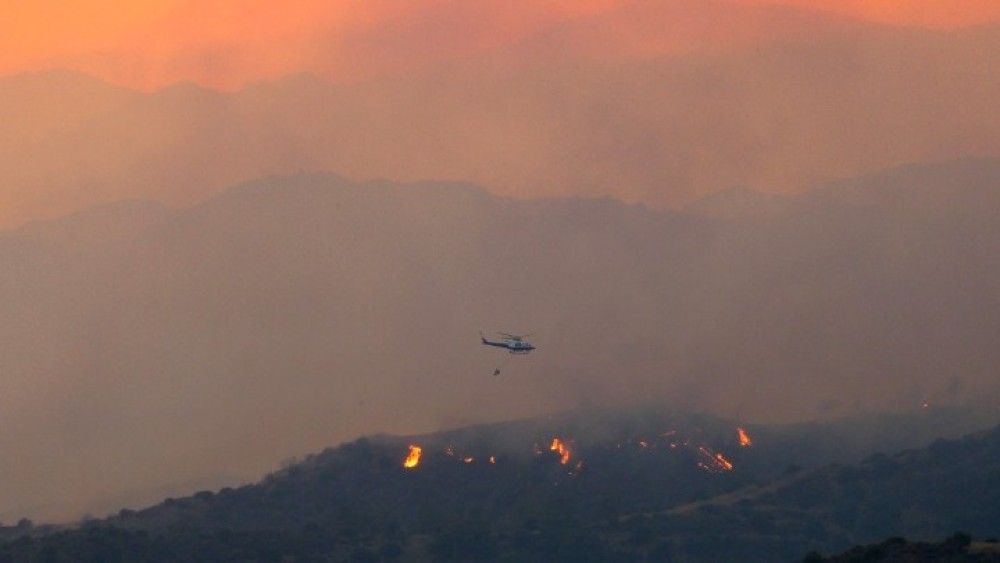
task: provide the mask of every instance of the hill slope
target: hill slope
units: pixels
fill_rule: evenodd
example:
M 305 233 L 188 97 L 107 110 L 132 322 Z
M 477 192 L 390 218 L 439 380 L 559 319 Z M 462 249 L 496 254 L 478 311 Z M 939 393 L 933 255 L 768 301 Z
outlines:
M 1000 427 L 955 441 L 940 441 L 928 448 L 872 457 L 859 466 L 829 466 L 788 476 L 752 470 L 761 467 L 756 445 L 741 447 L 729 422 L 703 417 L 660 416 L 631 417 L 561 418 L 473 428 L 419 437 L 366 439 L 329 450 L 274 474 L 258 484 L 172 500 L 139 512 L 125 511 L 105 521 L 93 521 L 76 530 L 42 534 L 0 545 L 0 560 L 33 561 L 46 556 L 120 556 L 128 560 L 171 561 L 197 557 L 226 560 L 358 560 L 596 560 L 763 561 L 791 560 L 811 550 L 835 550 L 883 536 L 940 537 L 945 529 L 965 529 L 982 536 L 1000 525 Z M 422 447 L 418 462 L 411 468 L 403 465 L 413 445 Z M 567 450 L 548 441 L 557 437 Z
M 851 563 L 872 562 L 897 563 L 994 563 L 1000 560 L 1000 548 L 995 539 L 984 542 L 972 542 L 970 536 L 963 534 L 956 534 L 941 543 L 909 542 L 902 538 L 893 538 L 879 544 L 855 547 L 839 555 L 827 559 L 814 553 L 803 559 L 803 563 Z

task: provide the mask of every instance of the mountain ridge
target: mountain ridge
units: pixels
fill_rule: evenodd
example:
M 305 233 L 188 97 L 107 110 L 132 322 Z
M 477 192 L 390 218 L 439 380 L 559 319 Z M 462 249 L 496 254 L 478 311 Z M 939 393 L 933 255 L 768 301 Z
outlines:
M 801 556 L 808 551 L 835 551 L 882 536 L 885 530 L 849 524 L 857 519 L 836 507 L 854 499 L 853 483 L 864 482 L 869 491 L 888 491 L 852 504 L 855 511 L 880 511 L 895 489 L 906 495 L 910 507 L 923 506 L 923 520 L 906 517 L 889 533 L 920 538 L 942 535 L 941 528 L 956 524 L 980 537 L 1000 516 L 989 500 L 1000 493 L 996 469 L 1000 459 L 1000 426 L 890 455 L 877 454 L 856 465 L 823 465 L 783 477 L 778 469 L 753 477 L 738 477 L 755 460 L 758 444 L 781 438 L 763 426 L 747 426 L 754 443 L 741 451 L 732 421 L 673 415 L 649 408 L 644 412 L 578 418 L 572 414 L 416 436 L 364 438 L 293 462 L 255 484 L 216 492 L 204 491 L 137 511 L 125 510 L 105 520 L 91 520 L 70 531 L 25 525 L 0 529 L 7 540 L 0 544 L 0 560 L 33 561 L 47 553 L 114 553 L 129 560 L 172 561 L 196 554 L 218 560 L 294 557 L 306 560 L 355 558 L 431 560 L 476 558 L 482 560 L 574 560 L 580 557 L 608 560 L 679 558 L 685 562 L 714 561 L 722 556 L 757 562 Z M 718 471 L 695 464 L 702 448 L 720 448 L 736 465 Z M 937 480 L 942 467 L 962 483 L 941 498 L 923 487 L 925 480 Z M 492 452 L 496 457 L 465 457 L 499 437 L 498 431 L 521 437 Z M 685 445 L 711 423 L 733 434 L 725 445 L 708 435 Z M 569 423 L 600 428 L 598 435 L 562 434 Z M 408 445 L 423 448 L 413 468 L 403 467 Z M 670 420 L 679 425 L 660 437 L 647 434 Z M 667 511 L 634 511 L 638 506 L 665 506 Z M 570 453 L 554 452 L 560 435 Z M 983 506 L 987 511 L 971 519 L 966 511 Z M 685 505 L 682 499 L 702 495 L 708 499 Z M 778 503 L 766 513 L 754 503 Z M 785 530 L 781 541 L 770 536 L 774 528 Z M 813 432 L 810 437 L 821 443 L 829 436 Z M 886 481 L 885 486 L 872 487 L 871 479 Z M 581 529 L 591 538 L 580 546 Z M 757 525 L 732 524 L 751 518 Z M 518 441 L 521 455 L 508 448 Z M 33 539 L 15 539 L 31 532 Z M 568 525 L 577 532 L 565 536 Z
M 771 46 L 711 56 L 632 57 L 618 65 L 584 58 L 579 64 L 526 60 L 512 67 L 487 60 L 477 64 L 450 61 L 439 68 L 355 84 L 332 84 L 300 77 L 255 84 L 232 93 L 180 86 L 150 93 L 109 91 L 107 96 L 83 95 L 88 79 L 34 78 L 50 95 L 29 97 L 32 112 L 9 103 L 0 108 L 0 142 L 12 155 L 0 172 L 1 198 L 10 202 L 0 215 L 0 225 L 16 225 L 32 219 L 54 217 L 122 198 L 151 198 L 176 206 L 191 205 L 244 180 L 305 169 L 339 170 L 354 178 L 388 177 L 398 182 L 450 177 L 477 183 L 503 195 L 609 195 L 658 207 L 682 205 L 700 196 L 737 184 L 771 192 L 797 192 L 826 179 L 863 174 L 905 162 L 997 155 L 987 101 L 999 86 L 989 64 L 971 54 L 994 53 L 1000 26 L 971 32 L 935 32 L 892 29 L 845 37 L 823 34 L 805 39 L 797 50 Z M 0 81 L 0 99 L 14 87 L 15 80 Z

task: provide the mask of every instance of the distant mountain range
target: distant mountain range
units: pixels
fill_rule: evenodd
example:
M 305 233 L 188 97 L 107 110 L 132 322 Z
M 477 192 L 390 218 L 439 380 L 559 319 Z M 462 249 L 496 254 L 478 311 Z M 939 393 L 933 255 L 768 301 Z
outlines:
M 983 538 L 1000 524 L 1000 427 L 952 441 L 936 441 L 928 448 L 866 458 L 860 465 L 831 465 L 808 469 L 836 444 L 837 426 L 777 430 L 769 427 L 743 427 L 715 417 L 672 415 L 660 409 L 612 413 L 565 415 L 409 437 L 380 436 L 355 441 L 290 464 L 257 484 L 173 499 L 140 511 L 125 510 L 106 520 L 92 520 L 71 531 L 21 525 L 0 530 L 8 540 L 0 546 L 0 561 L 85 560 L 118 561 L 237 561 L 446 560 L 591 561 L 637 560 L 770 562 L 800 558 L 810 551 L 832 552 L 885 537 L 938 538 L 959 529 Z M 925 415 L 866 421 L 869 428 L 883 433 L 918 424 Z
M 295 75 L 225 93 L 184 83 L 147 93 L 118 88 L 84 75 L 59 71 L 0 77 L 0 226 L 59 216 L 127 198 L 151 199 L 174 205 L 193 205 L 239 182 L 309 170 L 336 170 L 354 178 L 405 181 L 456 179 L 477 183 L 500 195 L 615 197 L 656 207 L 679 206 L 732 185 L 773 192 L 799 192 L 821 181 L 864 174 L 909 162 L 941 161 L 963 157 L 999 157 L 998 122 L 1000 26 L 987 26 L 944 32 L 881 26 L 815 12 L 777 7 L 737 7 L 717 2 L 636 2 L 593 18 L 580 18 L 495 52 L 453 57 L 358 83 L 335 84 L 310 75 Z M 387 30 L 379 45 L 408 60 L 407 41 Z M 377 53 L 351 53 L 352 60 Z

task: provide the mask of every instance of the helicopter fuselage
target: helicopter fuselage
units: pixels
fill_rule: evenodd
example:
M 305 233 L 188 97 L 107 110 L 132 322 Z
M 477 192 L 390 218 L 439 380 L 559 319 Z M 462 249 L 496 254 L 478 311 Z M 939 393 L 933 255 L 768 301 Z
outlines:
M 498 341 L 492 341 L 482 336 L 482 343 L 485 345 L 492 346 L 505 349 L 512 354 L 527 354 L 536 348 L 531 344 L 525 340 L 513 339 L 506 339 Z

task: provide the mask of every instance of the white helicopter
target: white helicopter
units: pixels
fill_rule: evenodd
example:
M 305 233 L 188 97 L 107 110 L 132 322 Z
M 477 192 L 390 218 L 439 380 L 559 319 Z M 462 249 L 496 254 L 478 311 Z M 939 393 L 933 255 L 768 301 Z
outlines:
M 480 332 L 482 343 L 485 345 L 497 347 L 506 349 L 510 354 L 527 354 L 536 349 L 527 339 L 530 335 L 516 335 L 505 333 L 498 333 L 502 338 L 496 341 L 492 341 L 488 339 Z
M 532 335 L 517 335 L 505 333 L 498 333 L 502 338 L 498 340 L 491 340 L 486 337 L 480 332 L 482 344 L 503 349 L 514 355 L 525 355 L 536 349 L 530 342 L 526 339 Z M 493 376 L 497 376 L 501 373 L 501 368 L 506 365 L 507 361 L 505 361 L 493 371 Z

